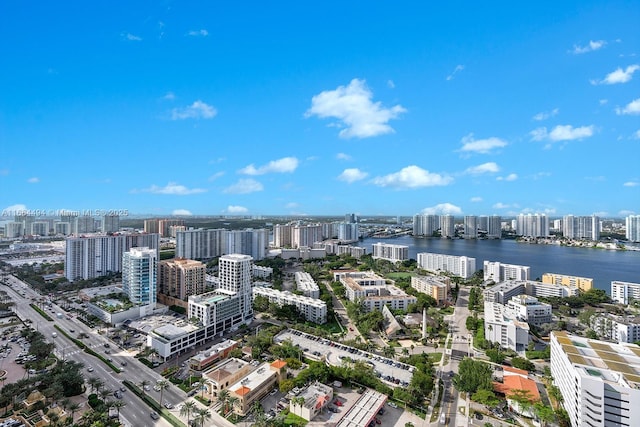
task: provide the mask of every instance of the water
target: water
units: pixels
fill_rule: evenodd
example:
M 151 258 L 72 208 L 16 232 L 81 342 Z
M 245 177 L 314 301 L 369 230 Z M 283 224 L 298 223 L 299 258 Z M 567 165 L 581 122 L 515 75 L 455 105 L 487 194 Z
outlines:
M 595 287 L 610 292 L 611 281 L 615 280 L 640 283 L 640 251 L 616 251 L 608 250 L 519 243 L 514 240 L 460 240 L 415 238 L 411 236 L 383 239 L 367 238 L 357 244 L 367 248 L 367 253 L 371 253 L 371 245 L 379 242 L 409 246 L 409 257 L 416 260 L 418 252 L 430 252 L 451 255 L 472 257 L 476 259 L 476 268 L 481 269 L 485 260 L 520 265 L 531 266 L 531 279 L 538 279 L 545 273 L 554 273 L 593 278 Z

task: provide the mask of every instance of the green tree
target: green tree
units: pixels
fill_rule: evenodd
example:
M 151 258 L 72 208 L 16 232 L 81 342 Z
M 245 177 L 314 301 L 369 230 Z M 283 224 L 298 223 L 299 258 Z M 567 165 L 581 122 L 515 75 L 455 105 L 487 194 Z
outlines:
M 193 400 L 189 400 L 184 403 L 180 409 L 180 415 L 182 416 L 186 416 L 187 418 L 187 425 L 190 425 L 190 417 L 194 412 L 197 408 L 196 404 Z
M 458 373 L 454 376 L 453 381 L 454 386 L 460 391 L 463 391 L 469 393 L 474 393 L 481 389 L 492 390 L 492 372 L 490 366 L 483 362 L 474 360 L 466 356 L 460 363 Z
M 512 357 L 511 362 L 512 366 L 518 369 L 520 369 L 528 371 L 535 371 L 535 365 L 530 361 L 524 358 L 520 357 Z
M 471 397 L 471 399 L 477 402 L 487 406 L 494 406 L 498 404 L 499 400 L 493 391 L 485 389 L 480 389 L 474 393 Z
M 506 355 L 499 349 L 488 349 L 490 350 L 486 350 L 486 354 L 489 358 L 491 362 L 499 364 L 503 363 L 506 357 Z
M 556 419 L 555 413 L 551 407 L 545 405 L 541 402 L 536 402 L 533 407 L 535 415 L 541 422 L 542 427 L 545 427 L 549 423 L 553 423 Z
M 170 384 L 169 381 L 163 379 L 157 382 L 156 387 L 159 389 L 160 393 L 160 404 L 162 405 L 164 404 L 163 397 L 164 390 L 168 388 Z
M 212 416 L 209 410 L 205 408 L 200 408 L 202 409 L 196 409 L 195 412 L 194 421 L 196 421 L 196 423 L 199 423 L 201 427 L 204 427 L 205 421 L 209 420 Z

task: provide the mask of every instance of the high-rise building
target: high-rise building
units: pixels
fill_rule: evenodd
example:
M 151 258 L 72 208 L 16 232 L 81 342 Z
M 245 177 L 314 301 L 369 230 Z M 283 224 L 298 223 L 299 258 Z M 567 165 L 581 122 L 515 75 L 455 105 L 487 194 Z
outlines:
M 626 239 L 632 242 L 640 242 L 640 215 L 631 215 L 626 217 L 625 221 L 626 229 L 625 233 Z
M 478 226 L 477 222 L 478 218 L 476 216 L 468 215 L 464 217 L 464 239 L 476 239 L 478 236 Z
M 177 258 L 176 259 L 160 261 L 159 266 L 159 270 L 158 291 L 162 294 L 183 300 L 192 295 L 202 294 L 205 290 L 206 284 L 205 278 L 206 274 L 206 265 L 199 261 Z
M 70 237 L 66 238 L 65 265 L 65 277 L 70 281 L 81 279 L 85 280 L 113 273 L 122 272 L 123 253 L 134 247 L 146 247 L 159 251 L 159 234 L 131 234 L 101 235 L 93 235 Z
M 83 216 L 78 216 L 74 218 L 74 227 L 73 234 L 78 234 L 93 233 L 97 231 L 95 223 L 95 218 L 90 215 L 81 215 Z
M 307 247 L 313 247 L 313 244 L 316 242 L 322 241 L 322 226 L 319 224 L 312 224 L 308 225 L 297 225 L 293 227 L 292 232 L 292 242 L 291 246 L 294 248 Z
M 354 213 L 350 213 L 345 215 L 345 222 L 348 223 L 358 223 L 356 215 Z
M 120 219 L 119 215 L 115 215 L 104 215 L 102 218 L 102 232 L 107 233 L 113 233 L 119 231 L 120 227 Z
M 446 238 L 451 238 L 455 237 L 455 228 L 454 217 L 451 215 L 444 215 L 440 217 L 441 237 Z
M 276 224 L 273 229 L 274 241 L 273 245 L 278 248 L 288 248 L 292 247 L 292 236 L 293 224 Z
M 170 227 L 175 226 L 185 226 L 185 221 L 182 219 L 162 219 L 158 221 L 158 233 L 163 237 L 171 237 L 170 231 Z
M 567 238 L 576 239 L 587 239 L 595 241 L 599 240 L 600 236 L 600 218 L 594 215 L 590 216 L 578 216 L 568 215 L 563 217 L 563 236 Z
M 269 232 L 265 229 L 248 229 L 244 230 L 238 230 L 226 231 L 226 244 L 224 248 L 224 253 L 229 253 L 250 255 L 255 260 L 261 260 L 265 258 L 269 243 Z
M 36 220 L 36 215 L 29 215 L 28 212 L 18 212 L 18 214 L 14 216 L 14 221 L 22 224 L 21 232 L 25 235 L 30 235 L 32 232 L 32 225 Z
M 492 215 L 487 218 L 487 226 L 486 230 L 487 234 L 487 238 L 492 239 L 502 239 L 502 221 L 501 216 L 496 215 Z
M 418 214 L 413 216 L 413 236 L 422 236 L 431 237 L 440 227 L 440 217 L 437 215 Z
M 359 239 L 359 224 L 354 222 L 350 223 L 344 222 L 346 223 L 338 223 L 338 239 L 342 241 L 354 241 Z
M 236 254 L 223 255 L 219 259 L 219 289 L 225 291 L 236 294 L 240 297 L 240 304 L 241 310 L 245 319 L 252 319 L 253 315 L 252 300 L 252 257 L 248 255 Z
M 196 229 L 192 230 L 181 231 L 176 233 L 176 257 L 198 260 L 209 260 L 222 255 L 226 252 L 226 236 L 228 230 L 220 229 Z
M 408 253 L 409 247 L 405 245 L 399 245 L 387 244 L 379 242 L 372 245 L 372 259 L 384 259 L 393 262 L 409 260 L 409 255 Z
M 157 274 L 158 250 L 146 247 L 141 247 L 137 248 L 131 248 L 128 252 L 124 252 L 122 263 L 122 276 L 123 290 L 128 296 L 131 303 L 138 305 L 155 307 L 157 299 Z
M 145 219 L 144 222 L 144 232 L 147 233 L 159 233 L 159 219 Z
M 521 214 L 516 217 L 516 234 L 520 236 L 529 237 L 545 237 L 549 235 L 549 218 L 544 214 L 534 214 L 536 215 L 528 214 L 527 215 Z
M 619 344 L 589 339 L 562 331 L 552 331 L 550 342 L 551 350 L 550 367 L 554 385 L 558 387 L 562 396 L 562 404 L 568 415 L 573 427 L 591 426 L 614 427 L 631 427 L 640 425 L 640 347 L 633 344 Z
M 57 221 L 55 222 L 54 223 L 54 234 L 67 236 L 67 235 L 71 234 L 71 225 L 69 222 Z
M 24 226 L 24 222 L 15 221 L 13 222 L 9 222 L 5 223 L 5 237 L 10 238 L 16 238 L 20 237 L 24 234 L 23 230 Z
M 35 221 L 31 223 L 31 230 L 30 234 L 32 235 L 39 236 L 48 236 L 49 234 L 49 230 L 50 226 L 48 221 Z

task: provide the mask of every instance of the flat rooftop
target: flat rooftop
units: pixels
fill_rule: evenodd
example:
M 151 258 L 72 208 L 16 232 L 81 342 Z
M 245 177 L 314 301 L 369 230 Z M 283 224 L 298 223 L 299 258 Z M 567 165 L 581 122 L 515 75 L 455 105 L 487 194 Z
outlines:
M 270 369 L 270 363 L 264 362 L 255 370 L 250 373 L 242 379 L 229 387 L 228 390 L 233 392 L 240 396 L 244 396 L 257 388 L 271 377 L 276 375 L 276 371 Z
M 209 380 L 216 383 L 222 383 L 228 377 L 234 374 L 249 365 L 249 363 L 240 359 L 235 358 L 231 358 L 222 362 L 212 369 L 205 372 L 204 377 Z
M 387 396 L 372 389 L 367 389 L 345 415 L 336 427 L 366 427 L 376 415 L 379 410 L 385 403 L 387 399 Z

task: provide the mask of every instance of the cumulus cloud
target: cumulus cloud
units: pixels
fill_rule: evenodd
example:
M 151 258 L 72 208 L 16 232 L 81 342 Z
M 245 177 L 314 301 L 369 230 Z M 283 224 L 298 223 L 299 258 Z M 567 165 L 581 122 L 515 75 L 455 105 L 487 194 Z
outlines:
M 500 169 L 498 165 L 494 162 L 487 162 L 476 166 L 467 168 L 465 173 L 474 175 L 478 175 L 488 173 L 497 173 Z
M 347 154 L 343 153 L 339 153 L 336 155 L 336 159 L 341 160 L 351 160 L 351 156 Z
M 449 81 L 453 79 L 457 73 L 462 72 L 460 71 L 464 70 L 464 65 L 459 64 L 454 68 L 453 72 L 446 77 L 446 80 Z
M 632 134 L 632 138 L 635 139 L 640 139 L 640 129 L 636 131 Z
M 142 38 L 136 35 L 132 34 L 128 32 L 123 32 L 121 33 L 121 37 L 123 40 L 130 41 L 142 41 Z
M 513 173 L 512 173 L 508 175 L 503 177 L 504 176 L 500 176 L 496 178 L 496 180 L 501 181 L 513 181 L 517 180 L 518 176 L 517 174 Z
M 618 215 L 624 217 L 635 214 L 635 212 L 631 210 L 622 210 L 618 212 Z
M 578 45 L 574 45 L 573 49 L 570 52 L 574 54 L 582 54 L 598 50 L 604 47 L 608 43 L 603 40 L 598 40 L 596 41 L 591 41 L 586 45 L 582 46 Z
M 640 114 L 640 98 L 637 98 L 622 108 L 616 108 L 616 113 L 619 115 L 636 115 Z
M 343 171 L 338 177 L 337 179 L 341 181 L 346 181 L 344 182 L 352 183 L 364 179 L 368 176 L 368 173 L 362 171 L 357 168 L 348 168 Z
M 320 118 L 335 118 L 339 120 L 338 127 L 346 127 L 339 132 L 339 136 L 343 138 L 366 138 L 395 132 L 388 122 L 408 110 L 398 104 L 390 108 L 384 108 L 380 102 L 372 102 L 373 94 L 366 85 L 365 80 L 353 79 L 348 86 L 340 86 L 334 90 L 324 91 L 312 97 L 312 106 L 305 112 L 306 117 L 316 116 Z
M 595 128 L 593 125 L 588 126 L 574 127 L 570 125 L 558 125 L 549 132 L 546 127 L 541 127 L 529 132 L 533 141 L 547 141 L 554 142 L 584 139 L 593 135 Z
M 614 71 L 606 75 L 604 79 L 600 80 L 590 80 L 591 84 L 595 85 L 602 84 L 610 85 L 615 84 L 620 84 L 629 82 L 632 78 L 633 74 L 640 69 L 640 65 L 636 64 L 628 66 L 623 70 L 620 66 Z
M 512 207 L 511 205 L 500 202 L 498 202 L 493 205 L 492 204 L 492 208 L 497 209 L 507 209 Z
M 176 209 L 172 211 L 172 215 L 177 216 L 191 216 L 193 215 L 192 212 L 186 209 Z
M 269 173 L 289 173 L 293 172 L 297 169 L 299 162 L 297 158 L 293 157 L 287 157 L 280 159 L 271 161 L 267 164 L 256 168 L 252 163 L 241 170 L 237 171 L 242 174 L 255 176 L 256 175 L 263 175 Z
M 41 180 L 37 177 L 32 177 L 28 179 L 27 182 L 33 184 L 41 182 L 39 181 Z
M 559 113 L 559 109 L 557 108 L 552 109 L 554 110 L 541 112 L 534 115 L 532 119 L 536 121 L 542 121 L 555 116 Z
M 492 137 L 484 139 L 475 140 L 472 133 L 461 139 L 462 145 L 460 151 L 465 152 L 472 152 L 484 154 L 488 154 L 495 149 L 504 147 L 509 144 L 505 141 L 496 137 Z
M 225 210 L 226 213 L 231 214 L 243 214 L 248 212 L 248 210 L 246 207 L 235 205 L 229 205 Z
M 374 178 L 372 182 L 377 185 L 383 187 L 392 187 L 400 189 L 407 189 L 436 186 L 446 186 L 454 180 L 448 176 L 430 172 L 415 165 L 411 165 L 404 168 L 398 172 Z
M 423 214 L 432 215 L 458 215 L 462 214 L 462 209 L 459 207 L 450 203 L 443 203 L 430 207 L 424 208 L 422 211 Z
M 187 33 L 188 36 L 199 37 L 204 37 L 208 36 L 209 32 L 205 29 L 201 29 L 199 30 L 192 30 Z
M 474 197 L 473 196 L 470 200 L 470 201 L 475 203 L 480 202 L 484 201 L 483 200 L 483 198 L 478 196 Z
M 640 182 L 636 181 L 628 181 L 623 184 L 623 186 L 628 187 L 633 187 L 640 186 Z
M 194 188 L 190 189 L 182 185 L 180 185 L 174 182 L 169 182 L 166 186 L 162 187 L 154 185 L 148 188 L 140 190 L 133 190 L 130 192 L 135 193 L 146 192 L 155 194 L 174 195 L 188 195 L 202 193 L 207 191 L 206 189 L 198 188 Z
M 224 189 L 223 192 L 229 194 L 247 194 L 261 191 L 264 189 L 263 185 L 259 182 L 253 179 L 241 179 L 236 183 Z
M 192 104 L 186 107 L 180 108 L 176 108 L 172 109 L 171 114 L 171 120 L 197 119 L 211 119 L 217 115 L 217 110 L 212 106 L 207 104 L 201 100 L 197 100 Z

